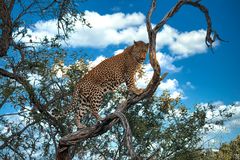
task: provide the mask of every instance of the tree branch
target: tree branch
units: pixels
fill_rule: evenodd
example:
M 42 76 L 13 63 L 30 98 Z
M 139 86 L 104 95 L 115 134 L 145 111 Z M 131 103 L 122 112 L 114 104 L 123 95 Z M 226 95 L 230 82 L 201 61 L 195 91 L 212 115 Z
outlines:
M 7 71 L 1 68 L 0 69 L 0 75 L 7 77 L 11 79 L 15 80 L 23 86 L 28 94 L 31 104 L 33 104 L 34 108 L 35 108 L 42 114 L 46 117 L 46 119 L 50 120 L 50 123 L 57 128 L 59 128 L 60 129 L 62 133 L 59 134 L 63 134 L 67 132 L 66 131 L 65 127 L 61 124 L 45 110 L 46 106 L 42 104 L 41 103 L 38 99 L 34 91 L 34 88 L 32 86 L 25 78 L 13 73 Z
M 12 40 L 12 26 L 11 13 L 14 1 L 14 0 L 11 1 L 8 8 L 7 2 L 0 0 L 0 16 L 1 24 L 0 29 L 1 29 L 0 46 L 0 57 L 6 56 L 7 54 L 8 49 Z
M 154 28 L 153 30 L 154 32 L 158 32 L 168 20 L 170 18 L 175 15 L 183 5 L 190 5 L 200 10 L 205 16 L 205 17 L 207 24 L 207 31 L 206 35 L 205 42 L 207 46 L 207 47 L 211 48 L 213 43 L 214 43 L 216 39 L 222 41 L 223 41 L 217 33 L 217 32 L 212 30 L 212 27 L 211 18 L 209 14 L 208 9 L 203 5 L 199 3 L 201 1 L 199 0 L 194 1 L 190 0 L 179 0 L 175 5 L 164 17 Z M 153 0 L 152 4 L 153 5 L 154 5 L 153 3 L 156 3 L 155 0 Z M 213 33 L 213 37 L 211 36 Z M 150 15 L 151 17 L 151 14 Z
M 19 115 L 20 114 L 28 112 L 26 111 L 20 111 L 22 112 L 13 113 L 9 113 L 0 115 L 0 118 L 7 116 Z
M 122 124 L 123 124 L 123 128 L 125 129 L 125 135 L 124 140 L 125 138 L 127 149 L 128 147 L 129 154 L 132 160 L 133 159 L 140 159 L 134 151 L 132 145 L 132 135 L 130 127 L 127 119 L 125 115 L 121 112 L 114 112 L 115 115 L 120 119 Z

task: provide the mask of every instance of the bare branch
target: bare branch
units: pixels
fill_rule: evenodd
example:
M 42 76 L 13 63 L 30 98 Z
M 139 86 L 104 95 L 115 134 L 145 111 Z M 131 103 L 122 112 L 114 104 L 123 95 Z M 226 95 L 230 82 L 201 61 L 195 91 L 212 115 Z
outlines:
M 205 6 L 200 4 L 200 3 L 197 2 L 199 1 L 194 2 L 190 1 L 187 1 L 186 4 L 189 5 L 190 5 L 197 8 L 202 12 L 204 13 L 207 24 L 207 31 L 206 35 L 205 42 L 208 47 L 212 48 L 213 42 L 215 42 L 216 39 L 220 40 L 221 42 L 222 40 L 217 33 L 218 32 L 213 31 L 212 28 L 211 18 L 209 14 L 208 10 Z M 210 36 L 213 34 L 213 37 Z
M 121 121 L 125 130 L 125 136 L 124 138 L 126 142 L 126 145 L 128 149 L 129 154 L 132 160 L 133 159 L 140 159 L 140 157 L 138 157 L 134 151 L 131 142 L 132 144 L 132 135 L 130 127 L 127 119 L 125 115 L 121 112 L 114 112 L 114 113 Z
M 179 0 L 175 5 L 164 17 L 154 28 L 153 30 L 154 32 L 158 32 L 169 19 L 170 18 L 176 14 L 183 5 L 190 5 L 197 8 L 198 9 L 205 15 L 205 17 L 207 24 L 207 31 L 205 41 L 206 45 L 211 48 L 213 43 L 216 39 L 222 41 L 223 41 L 216 32 L 212 30 L 212 27 L 211 18 L 209 14 L 208 9 L 203 5 L 199 3 L 201 1 L 199 0 L 194 1 L 190 0 Z M 213 37 L 211 36 L 213 33 Z M 154 1 L 156 0 L 152 0 Z M 150 18 L 149 16 L 148 18 Z
M 20 19 L 25 15 L 28 13 L 28 12 L 32 7 L 35 3 L 34 2 L 28 5 L 28 6 L 23 8 L 22 12 L 17 16 L 13 23 L 13 24 L 16 28 L 18 24 Z
M 20 115 L 20 114 L 28 112 L 29 111 L 20 111 L 22 112 L 12 113 L 4 114 L 0 115 L 0 118 L 7 116 Z
M 186 4 L 186 1 L 185 0 L 181 0 L 179 1 L 178 1 L 175 5 L 164 17 L 154 28 L 155 29 L 153 29 L 156 34 L 161 28 L 162 28 L 165 23 L 166 25 L 167 20 L 173 16 L 182 6 L 185 2 Z M 154 1 L 156 0 L 152 0 Z
M 151 34 L 152 28 L 151 22 L 151 18 L 152 14 L 156 7 L 156 1 L 152 1 L 152 2 L 151 6 L 147 15 L 146 22 L 147 29 L 148 33 L 149 34 Z M 149 38 L 150 36 L 152 35 L 149 35 Z

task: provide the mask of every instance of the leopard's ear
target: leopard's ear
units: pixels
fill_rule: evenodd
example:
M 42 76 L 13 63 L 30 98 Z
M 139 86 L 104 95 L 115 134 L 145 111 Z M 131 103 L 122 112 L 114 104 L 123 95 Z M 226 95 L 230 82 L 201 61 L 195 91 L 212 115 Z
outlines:
M 134 39 L 134 45 L 138 44 L 137 43 Z

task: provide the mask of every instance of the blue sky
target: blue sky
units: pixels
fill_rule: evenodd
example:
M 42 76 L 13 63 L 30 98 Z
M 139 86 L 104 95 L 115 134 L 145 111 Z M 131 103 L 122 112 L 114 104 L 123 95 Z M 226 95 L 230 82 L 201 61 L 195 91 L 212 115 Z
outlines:
M 240 99 L 240 69 L 239 40 L 240 34 L 239 30 L 240 26 L 239 17 L 240 13 L 239 9 L 240 1 L 236 0 L 227 1 L 223 0 L 202 0 L 202 2 L 209 10 L 212 21 L 213 29 L 217 31 L 222 39 L 230 42 L 217 42 L 213 53 L 205 46 L 204 41 L 206 25 L 205 19 L 202 13 L 193 7 L 185 6 L 172 18 L 158 35 L 157 44 L 158 51 L 157 56 L 163 71 L 168 71 L 169 74 L 156 93 L 160 94 L 162 89 L 169 89 L 173 97 L 181 94 L 183 97 L 183 103 L 189 108 L 194 108 L 195 104 L 216 103 L 220 106 L 232 108 L 237 112 L 233 123 L 228 124 L 230 131 L 226 139 L 233 139 L 240 131 L 240 124 L 237 122 L 240 121 L 239 103 Z M 68 41 L 68 46 L 64 44 L 67 49 L 74 50 L 78 50 L 83 49 L 91 58 L 93 66 L 97 64 L 102 60 L 115 54 L 127 46 L 132 44 L 133 40 L 140 40 L 147 41 L 145 25 L 145 18 L 151 2 L 150 0 L 144 0 L 140 1 L 134 0 L 89 0 L 83 2 L 79 7 L 86 14 L 86 18 L 92 26 L 92 29 L 82 26 L 80 23 L 76 25 L 76 32 L 73 33 Z M 26 17 L 26 23 L 29 23 L 28 32 L 33 35 L 33 40 L 37 41 L 46 35 L 50 37 L 56 33 L 56 20 L 41 20 L 30 17 Z M 156 24 L 175 3 L 177 1 L 159 0 L 155 11 L 152 18 L 152 23 Z M 144 87 L 152 72 L 147 60 L 145 66 L 146 72 L 145 79 L 139 81 L 139 86 Z M 73 62 L 66 61 L 64 65 L 68 65 Z M 229 127 L 233 125 L 237 126 L 235 128 Z M 27 38 L 22 40 L 29 41 Z

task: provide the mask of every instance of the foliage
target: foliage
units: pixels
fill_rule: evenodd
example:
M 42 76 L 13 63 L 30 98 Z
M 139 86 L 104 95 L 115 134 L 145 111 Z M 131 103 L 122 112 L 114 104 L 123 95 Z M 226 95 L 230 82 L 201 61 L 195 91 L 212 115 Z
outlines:
M 206 152 L 203 159 L 206 160 L 210 159 L 213 160 L 239 160 L 240 158 L 240 135 L 238 135 L 236 139 L 232 141 L 228 144 L 226 143 L 222 144 L 218 151 L 213 152 L 215 151 L 210 150 Z
M 162 96 L 158 97 L 154 97 L 150 100 L 143 102 L 142 105 L 137 106 L 130 110 L 128 115 L 135 140 L 134 143 L 137 149 L 137 153 L 143 156 L 143 157 L 147 157 L 152 154 L 155 158 L 164 159 L 173 159 L 179 157 L 179 155 L 197 151 L 199 147 L 199 142 L 201 141 L 200 134 L 201 130 L 205 124 L 205 111 L 201 110 L 197 110 L 191 113 L 185 106 L 181 104 L 179 98 L 175 99 L 171 98 L 168 92 L 165 91 Z

